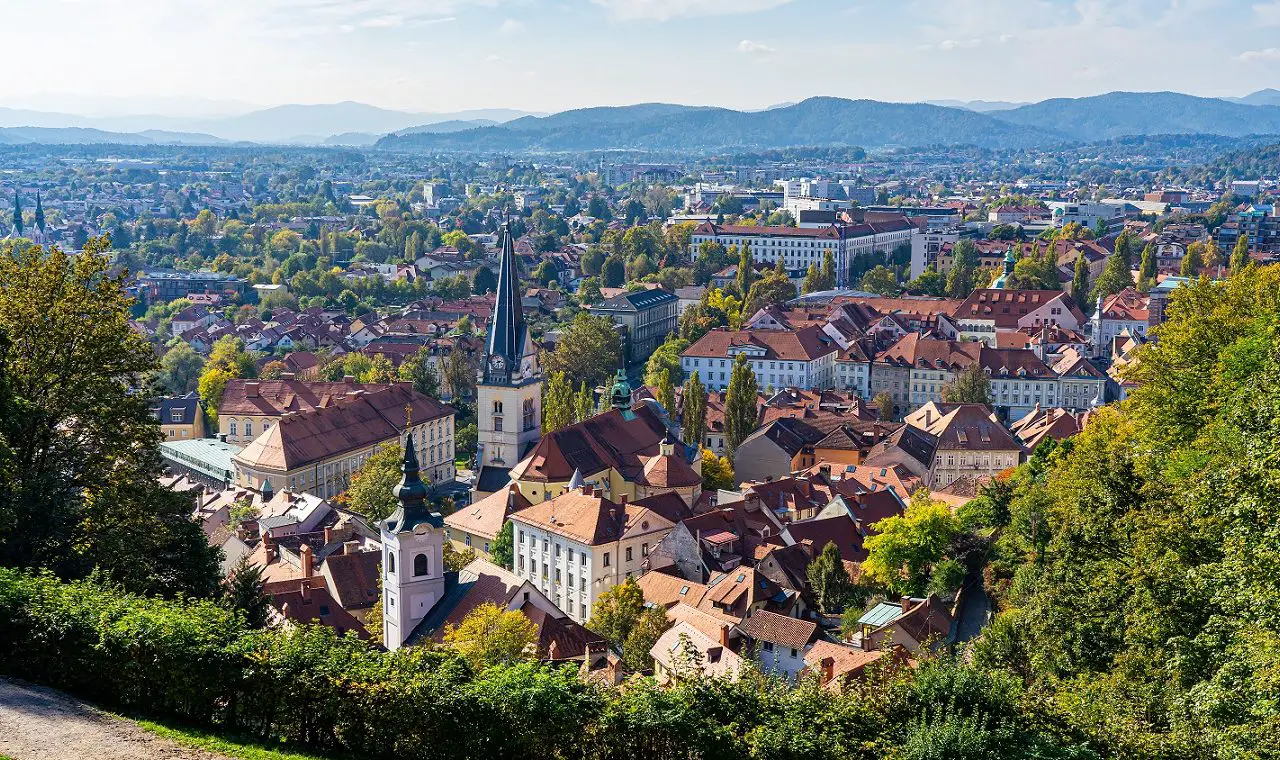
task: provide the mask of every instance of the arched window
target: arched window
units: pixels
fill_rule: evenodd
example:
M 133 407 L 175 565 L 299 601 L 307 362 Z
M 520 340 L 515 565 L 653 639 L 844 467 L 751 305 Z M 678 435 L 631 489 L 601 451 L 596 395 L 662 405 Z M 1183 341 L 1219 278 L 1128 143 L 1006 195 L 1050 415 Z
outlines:
M 427 554 L 417 554 L 414 559 L 414 567 L 413 572 L 414 576 L 425 576 L 429 575 L 429 560 Z
M 493 414 L 503 414 L 503 403 L 500 401 L 494 401 L 493 408 Z
M 388 573 L 393 574 L 396 572 L 395 554 L 391 553 L 388 553 Z

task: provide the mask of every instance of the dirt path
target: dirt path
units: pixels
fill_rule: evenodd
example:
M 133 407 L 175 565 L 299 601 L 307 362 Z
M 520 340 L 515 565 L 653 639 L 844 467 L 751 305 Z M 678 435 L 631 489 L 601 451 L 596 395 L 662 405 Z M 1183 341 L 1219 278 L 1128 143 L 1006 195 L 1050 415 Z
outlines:
M 51 689 L 0 678 L 0 755 L 19 760 L 131 760 L 158 758 L 169 760 L 228 760 L 223 756 L 184 747 L 150 734 L 131 722 L 108 716 L 81 702 Z

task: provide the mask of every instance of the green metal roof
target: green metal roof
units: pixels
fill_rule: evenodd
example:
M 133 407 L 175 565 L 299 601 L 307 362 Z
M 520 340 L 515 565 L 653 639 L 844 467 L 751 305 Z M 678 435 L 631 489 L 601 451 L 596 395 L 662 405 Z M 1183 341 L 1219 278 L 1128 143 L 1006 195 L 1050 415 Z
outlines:
M 160 444 L 160 450 L 163 457 L 218 479 L 229 480 L 233 478 L 234 472 L 232 458 L 242 447 L 211 438 L 200 439 L 167 441 Z
M 881 602 L 866 612 L 858 619 L 857 624 L 878 628 L 891 622 L 902 614 L 902 607 L 900 603 Z

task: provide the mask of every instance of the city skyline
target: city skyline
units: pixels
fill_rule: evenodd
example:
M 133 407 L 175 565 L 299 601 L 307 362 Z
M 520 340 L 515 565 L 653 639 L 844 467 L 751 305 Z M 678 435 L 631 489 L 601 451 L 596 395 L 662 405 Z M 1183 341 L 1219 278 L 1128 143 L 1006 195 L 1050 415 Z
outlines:
M 404 0 L 232 0 L 212 8 L 192 0 L 51 0 L 33 7 L 5 0 L 26 28 L 57 29 L 57 35 L 16 35 L 12 40 L 15 60 L 41 62 L 0 84 L 0 106 L 86 114 L 224 115 L 284 104 L 353 101 L 417 113 L 501 107 L 541 112 L 656 101 L 751 110 L 819 95 L 892 101 L 967 100 L 1031 101 L 1123 91 L 1173 90 L 1204 96 L 1238 96 L 1280 84 L 1280 0 L 988 1 L 915 0 L 886 8 L 870 2 L 823 0 Z

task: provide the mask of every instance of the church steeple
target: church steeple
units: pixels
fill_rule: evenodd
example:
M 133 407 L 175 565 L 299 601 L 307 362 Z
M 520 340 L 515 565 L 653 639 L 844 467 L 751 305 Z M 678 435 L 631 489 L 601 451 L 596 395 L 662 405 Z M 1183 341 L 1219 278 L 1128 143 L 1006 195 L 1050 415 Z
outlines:
M 37 196 L 34 220 L 37 229 L 42 235 L 46 230 L 46 222 L 42 204 L 41 194 L 37 191 Z
M 525 351 L 528 329 L 523 317 L 522 304 L 519 293 L 519 276 L 509 224 L 504 225 L 495 308 L 487 340 L 485 356 L 486 364 L 484 369 L 486 382 L 503 384 L 510 382 L 512 375 L 519 370 Z
M 22 237 L 25 233 L 20 196 L 20 189 L 15 188 L 15 193 L 12 222 L 13 233 L 15 237 Z
M 386 528 L 393 533 L 412 531 L 415 526 L 426 523 L 438 528 L 443 527 L 443 518 L 437 513 L 431 512 L 426 504 L 428 493 L 428 485 L 420 478 L 420 466 L 416 454 L 413 436 L 407 438 L 402 465 L 402 478 L 393 490 L 393 495 L 400 501 L 400 505 L 386 521 Z

